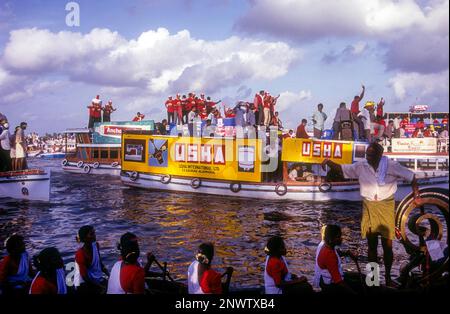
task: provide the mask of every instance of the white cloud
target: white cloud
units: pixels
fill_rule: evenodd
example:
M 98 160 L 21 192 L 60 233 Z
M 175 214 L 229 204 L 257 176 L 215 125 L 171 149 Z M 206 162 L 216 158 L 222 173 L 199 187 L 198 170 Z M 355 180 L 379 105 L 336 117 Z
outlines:
M 90 33 L 84 34 L 64 31 L 56 33 L 40 29 L 33 28 L 12 31 L 3 55 L 3 64 L 10 72 L 32 75 L 56 74 L 66 76 L 77 81 L 121 88 L 126 87 L 138 87 L 144 91 L 157 94 L 179 91 L 185 92 L 191 90 L 213 92 L 225 87 L 236 86 L 249 79 L 257 79 L 270 80 L 286 74 L 290 66 L 302 57 L 302 51 L 290 47 L 284 43 L 243 39 L 235 36 L 221 41 L 206 41 L 192 38 L 187 29 L 171 35 L 165 28 L 144 32 L 136 39 L 126 40 L 117 33 L 106 29 L 93 29 Z
M 437 73 L 430 74 L 410 73 L 399 73 L 397 74 L 389 80 L 389 84 L 393 89 L 394 93 L 398 100 L 408 103 L 418 102 L 421 103 L 425 102 L 437 108 L 441 108 L 438 110 L 443 110 L 448 107 L 449 92 L 448 88 L 449 84 L 449 71 L 447 70 Z

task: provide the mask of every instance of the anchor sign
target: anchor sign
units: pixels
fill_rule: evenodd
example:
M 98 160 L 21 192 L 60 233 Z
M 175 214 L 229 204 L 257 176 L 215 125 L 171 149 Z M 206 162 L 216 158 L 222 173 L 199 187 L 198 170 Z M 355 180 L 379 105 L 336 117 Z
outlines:
M 167 167 L 168 159 L 167 153 L 168 149 L 168 141 L 166 140 L 149 139 L 149 166 Z

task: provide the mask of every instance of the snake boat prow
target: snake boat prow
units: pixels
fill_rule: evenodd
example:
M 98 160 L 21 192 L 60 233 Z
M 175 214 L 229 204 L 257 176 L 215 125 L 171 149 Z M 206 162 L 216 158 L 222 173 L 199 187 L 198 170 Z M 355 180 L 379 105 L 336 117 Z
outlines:
M 283 139 L 282 151 L 274 150 L 260 139 L 210 138 L 203 138 L 153 135 L 145 132 L 125 132 L 122 137 L 122 163 L 121 179 L 124 184 L 131 187 L 160 191 L 197 193 L 224 196 L 273 200 L 314 201 L 360 201 L 359 183 L 355 181 L 327 182 L 318 165 L 324 158 L 324 154 L 340 163 L 352 163 L 365 157 L 356 154 L 362 149 L 354 147 L 363 144 L 352 142 L 321 140 Z M 301 182 L 290 180 L 288 174 L 288 162 L 303 162 L 316 165 L 316 169 L 307 180 Z M 419 179 L 420 186 L 426 187 L 447 188 L 449 183 L 448 172 L 428 173 Z M 411 192 L 411 185 L 406 182 L 400 182 L 395 197 L 398 202 Z M 281 156 L 281 162 L 275 161 L 275 167 L 266 173 L 264 169 L 270 169 L 274 157 Z

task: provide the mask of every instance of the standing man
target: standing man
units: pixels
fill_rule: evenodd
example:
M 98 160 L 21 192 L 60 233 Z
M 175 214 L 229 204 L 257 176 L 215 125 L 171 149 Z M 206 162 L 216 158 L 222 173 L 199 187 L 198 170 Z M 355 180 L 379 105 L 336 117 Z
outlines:
M 400 138 L 400 119 L 398 115 L 396 115 L 393 121 L 394 134 L 394 138 Z
M 335 163 L 328 159 L 323 160 L 322 167 L 329 166 L 331 170 L 347 179 L 358 179 L 360 186 L 360 193 L 363 200 L 363 208 L 361 226 L 361 235 L 363 239 L 367 237 L 368 247 L 368 258 L 369 262 L 378 262 L 377 255 L 378 239 L 380 236 L 384 254 L 385 276 L 387 286 L 393 286 L 391 278 L 391 270 L 393 259 L 392 241 L 395 237 L 395 202 L 394 195 L 397 190 L 397 183 L 398 179 L 402 179 L 411 183 L 416 203 L 420 202 L 419 197 L 419 190 L 415 175 L 412 171 L 404 167 L 397 162 L 389 159 L 383 155 L 383 147 L 377 143 L 371 143 L 366 151 L 366 160 L 347 165 L 340 165 Z
M 16 159 L 16 164 L 17 170 L 23 170 L 27 169 L 26 155 L 27 153 L 27 146 L 25 134 L 25 131 L 27 127 L 27 123 L 25 122 L 21 122 L 20 126 L 21 127 L 17 130 L 15 139 Z
M 302 119 L 301 124 L 297 127 L 296 134 L 296 138 L 310 139 L 309 138 L 309 136 L 306 131 L 307 120 L 306 119 Z
M 110 122 L 111 120 L 111 113 L 117 110 L 117 109 L 112 106 L 112 100 L 109 100 L 108 102 L 103 109 L 103 122 Z
M 372 122 L 374 115 L 373 116 L 374 108 L 374 103 L 370 101 L 365 104 L 363 109 L 358 116 L 359 120 L 363 123 L 363 131 L 362 135 L 360 132 L 360 138 L 364 138 L 371 143 L 372 125 L 373 127 Z
M 260 93 L 255 95 L 254 102 L 255 108 L 258 114 L 257 121 L 257 125 L 263 125 L 264 119 L 263 107 L 264 95 L 265 94 L 264 90 L 262 90 L 259 92 Z
M 11 158 L 11 152 L 10 154 L 11 147 L 10 143 L 9 124 L 5 116 L 0 122 L 0 172 L 12 171 Z
M 333 140 L 338 140 L 341 132 L 341 126 L 342 122 L 347 121 L 351 121 L 351 111 L 346 108 L 346 104 L 345 102 L 341 102 L 338 109 L 336 110 L 336 114 L 334 118 L 333 127 Z M 341 136 L 341 140 L 343 138 L 342 134 Z
M 322 130 L 323 132 L 325 122 L 327 118 L 327 116 L 323 111 L 322 113 L 323 108 L 323 104 L 321 103 L 320 102 L 317 106 L 318 110 L 313 115 L 312 119 L 314 127 L 314 136 L 315 138 L 320 139 L 322 135 Z
M 351 110 L 352 115 L 352 119 L 357 123 L 358 127 L 358 133 L 359 139 L 362 139 L 364 135 L 364 125 L 360 118 L 359 113 L 360 113 L 359 106 L 360 101 L 363 99 L 365 91 L 365 87 L 366 86 L 362 85 L 362 91 L 360 95 L 358 96 L 354 96 L 354 100 L 352 101 L 350 110 Z
M 172 96 L 169 96 L 167 102 L 166 100 L 165 105 L 167 112 L 167 120 L 169 124 L 173 123 L 175 119 L 174 100 L 173 102 Z

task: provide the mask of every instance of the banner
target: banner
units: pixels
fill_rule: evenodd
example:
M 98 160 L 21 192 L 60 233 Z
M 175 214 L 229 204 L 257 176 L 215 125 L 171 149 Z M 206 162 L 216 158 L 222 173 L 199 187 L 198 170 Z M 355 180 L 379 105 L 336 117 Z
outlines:
M 261 141 L 254 139 L 217 139 L 182 137 L 175 137 L 147 135 L 124 134 L 122 146 L 123 156 L 122 169 L 126 171 L 133 171 L 189 177 L 236 181 L 261 182 L 260 157 Z
M 121 140 L 122 130 L 143 130 L 150 131 L 154 130 L 154 120 L 145 120 L 140 122 L 124 121 L 120 121 L 97 123 L 94 124 L 93 143 L 96 144 L 120 144 Z
M 437 138 L 392 138 L 392 153 L 437 153 Z
M 353 160 L 353 147 L 352 142 L 321 140 L 302 139 L 294 138 L 288 138 L 283 140 L 282 151 L 282 161 L 320 164 L 326 157 L 339 164 L 351 164 Z

